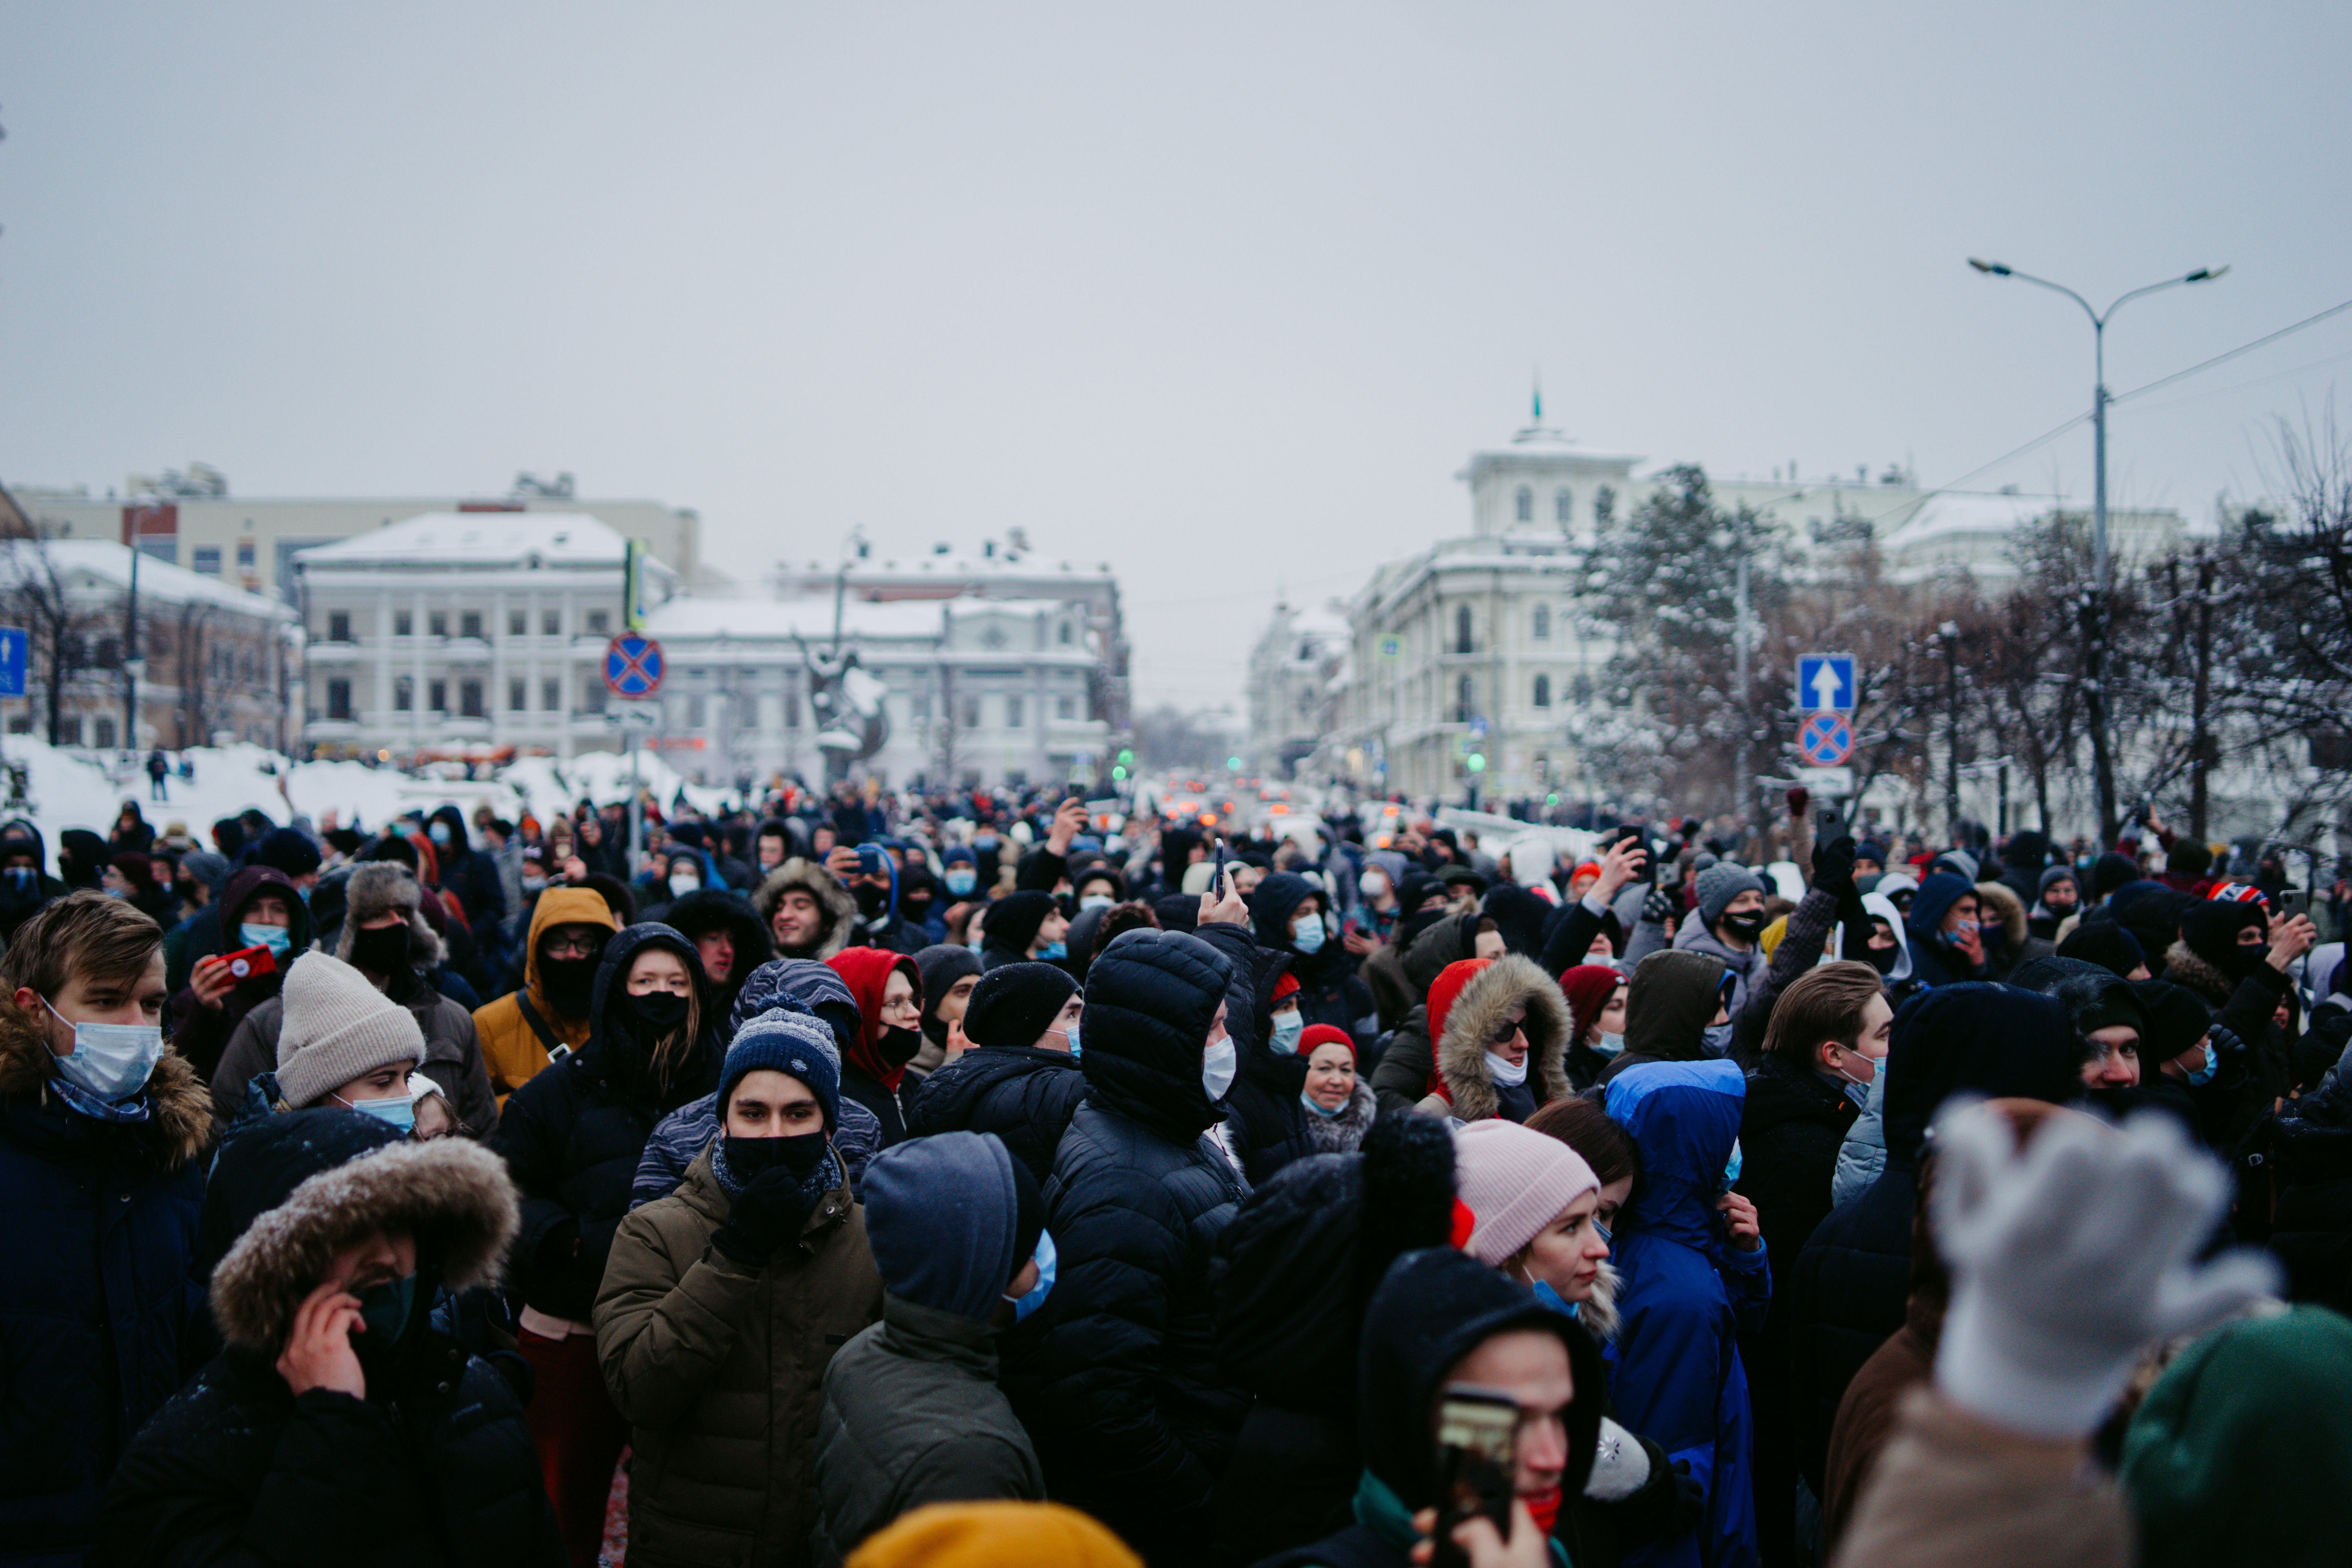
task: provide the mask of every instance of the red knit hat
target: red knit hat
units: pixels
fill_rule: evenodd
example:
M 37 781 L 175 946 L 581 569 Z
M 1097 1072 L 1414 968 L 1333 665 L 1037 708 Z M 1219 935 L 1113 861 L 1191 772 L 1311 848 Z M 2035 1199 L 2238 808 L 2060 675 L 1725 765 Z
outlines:
M 1337 1026 L 1325 1024 L 1317 1024 L 1307 1026 L 1301 1033 L 1295 1052 L 1303 1058 L 1310 1057 L 1316 1048 L 1322 1044 L 1334 1043 L 1347 1046 L 1353 1058 L 1356 1049 L 1352 1037 L 1344 1030 Z
M 1300 988 L 1298 979 L 1286 970 L 1276 980 L 1272 992 L 1272 1000 L 1277 1003 L 1297 992 Z
M 1586 963 L 1569 968 L 1560 977 L 1560 984 L 1570 1005 L 1571 1016 L 1570 1045 L 1581 1042 L 1618 986 L 1628 984 L 1628 976 L 1611 966 Z

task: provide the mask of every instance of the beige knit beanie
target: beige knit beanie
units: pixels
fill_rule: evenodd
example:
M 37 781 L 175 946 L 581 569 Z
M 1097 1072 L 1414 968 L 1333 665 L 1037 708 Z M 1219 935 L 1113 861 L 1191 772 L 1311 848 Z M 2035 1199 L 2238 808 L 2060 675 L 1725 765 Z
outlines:
M 288 973 L 281 990 L 282 1016 L 278 1045 L 277 1077 L 281 1097 L 289 1106 L 302 1108 L 349 1081 L 391 1063 L 421 1066 L 425 1049 L 420 1027 L 411 1011 L 383 994 L 352 964 L 315 950 L 298 958 Z
M 1601 1185 L 1587 1162 L 1563 1141 L 1505 1120 L 1488 1119 L 1456 1128 L 1454 1135 L 1458 1197 L 1475 1217 L 1466 1250 L 1487 1267 L 1500 1268 L 1546 1227 L 1578 1196 Z

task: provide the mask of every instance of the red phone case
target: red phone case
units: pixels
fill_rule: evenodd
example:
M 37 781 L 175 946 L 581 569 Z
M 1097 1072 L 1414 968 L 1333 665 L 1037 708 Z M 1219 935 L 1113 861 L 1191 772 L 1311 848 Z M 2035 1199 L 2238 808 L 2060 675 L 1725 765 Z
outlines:
M 257 945 L 224 955 L 232 974 L 238 981 L 273 973 L 275 969 L 274 956 L 269 947 Z

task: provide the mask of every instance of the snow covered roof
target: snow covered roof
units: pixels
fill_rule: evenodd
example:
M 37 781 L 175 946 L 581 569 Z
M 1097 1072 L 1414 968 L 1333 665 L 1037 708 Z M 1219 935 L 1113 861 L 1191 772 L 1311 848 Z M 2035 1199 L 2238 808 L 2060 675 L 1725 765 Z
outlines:
M 834 627 L 835 603 L 830 596 L 792 599 L 723 599 L 681 596 L 651 610 L 645 628 L 648 636 L 675 638 L 710 638 L 721 636 L 749 639 L 830 639 Z M 849 598 L 841 606 L 845 632 L 856 637 L 937 639 L 943 630 L 941 600 L 903 600 L 877 603 Z
M 2055 498 L 2016 495 L 1957 494 L 1947 492 L 1931 496 L 1911 520 L 1886 539 L 1890 549 L 1951 536 L 1992 534 L 2003 537 L 2038 519 L 2061 503 Z
M 0 587 L 16 585 L 36 569 L 34 550 L 44 551 L 68 591 L 79 584 L 127 594 L 131 574 L 131 552 L 127 546 L 107 540 L 61 539 L 33 542 L 20 540 L 0 543 Z M 193 572 L 149 555 L 139 561 L 138 580 L 141 597 L 171 604 L 208 603 L 250 616 L 289 622 L 296 616 L 293 609 L 278 599 L 244 590 L 213 576 Z
M 421 566 L 446 563 L 475 568 L 527 565 L 534 556 L 544 565 L 620 567 L 627 548 L 624 535 L 597 518 L 581 512 L 436 512 L 423 513 L 347 539 L 299 552 L 297 559 L 311 569 L 384 565 Z

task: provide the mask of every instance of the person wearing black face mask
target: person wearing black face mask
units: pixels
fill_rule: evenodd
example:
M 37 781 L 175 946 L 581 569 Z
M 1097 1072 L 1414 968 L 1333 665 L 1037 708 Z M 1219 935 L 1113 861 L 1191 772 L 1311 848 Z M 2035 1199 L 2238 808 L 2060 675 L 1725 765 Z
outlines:
M 17 928 L 37 910 L 69 890 L 64 882 L 42 871 L 46 858 L 44 840 L 36 826 L 20 817 L 0 826 L 0 939 L 13 938 Z
M 344 882 L 345 913 L 333 944 L 333 955 L 353 964 L 381 993 L 411 1010 L 426 1042 L 421 1071 L 439 1087 L 464 1135 L 481 1138 L 496 1126 L 499 1112 L 470 1012 L 439 994 L 425 977 L 447 952 L 421 911 L 422 889 L 407 868 L 393 861 L 363 863 Z M 215 1116 L 225 1124 L 238 1119 L 245 1108 L 247 1085 L 255 1074 L 278 1068 L 283 999 L 273 995 L 248 1010 L 231 1033 L 210 1080 Z M 282 971 L 300 953 L 298 947 L 276 961 Z
M 226 1346 L 139 1434 L 107 1489 L 102 1541 L 117 1562 L 216 1561 L 252 1555 L 282 1562 L 400 1563 L 443 1561 L 458 1541 L 471 1560 L 555 1567 L 562 1545 L 525 1438 L 522 1408 L 505 1377 L 437 1329 L 429 1316 L 436 1292 L 493 1282 L 516 1224 L 515 1191 L 495 1155 L 458 1140 L 410 1143 L 376 1119 L 331 1108 L 277 1116 L 227 1140 L 210 1178 L 200 1230 L 219 1261 L 209 1271 L 209 1311 Z
M 1769 963 L 1757 942 L 1764 927 L 1765 882 L 1754 871 L 1729 862 L 1719 862 L 1700 872 L 1696 881 L 1696 906 L 1673 939 L 1674 948 L 1699 952 L 1721 960 L 1733 978 L 1733 991 L 1727 1002 L 1728 1016 L 1738 1018 L 1751 990 L 1762 984 Z
M 551 1064 L 510 1095 L 492 1145 L 505 1155 L 522 1195 L 522 1229 L 512 1256 L 511 1286 L 522 1300 L 519 1345 L 537 1374 L 530 1421 L 574 1568 L 593 1568 L 613 1470 L 629 1427 L 614 1407 L 599 1368 L 591 1316 L 646 1142 L 661 1117 L 716 1088 L 719 1055 L 711 1034 L 699 953 L 683 935 L 664 924 L 640 923 L 620 931 L 607 943 L 592 994 L 593 1033 L 585 1048 Z
M 630 1213 L 617 1229 L 594 1305 L 595 1343 L 604 1383 L 633 1428 L 632 1553 L 656 1564 L 708 1561 L 690 1542 L 727 1541 L 745 1562 L 802 1563 L 818 1510 L 807 1445 L 817 1423 L 822 1377 L 837 1349 L 881 1316 L 883 1287 L 843 1162 L 830 1145 L 841 1108 L 840 1069 L 830 1028 L 811 1016 L 775 1010 L 748 1020 L 735 1037 L 719 1074 L 720 1134 L 697 1156 L 677 1190 Z
M 539 895 L 530 921 L 523 989 L 488 1003 L 472 1016 L 492 1084 L 500 1101 L 547 1066 L 552 1057 L 584 1047 L 591 1034 L 592 993 L 601 952 L 619 924 L 604 898 L 590 888 L 552 885 Z

